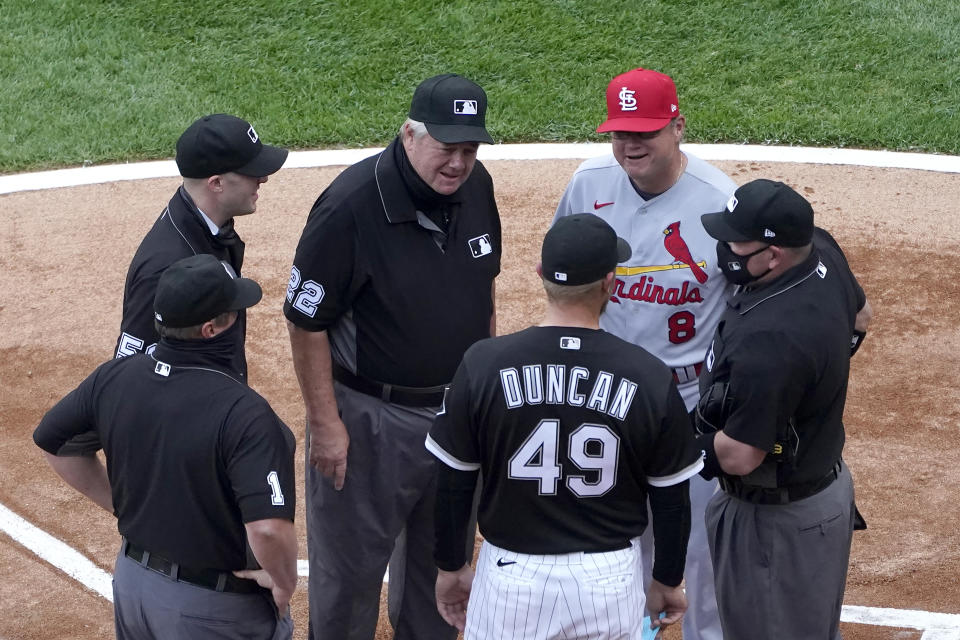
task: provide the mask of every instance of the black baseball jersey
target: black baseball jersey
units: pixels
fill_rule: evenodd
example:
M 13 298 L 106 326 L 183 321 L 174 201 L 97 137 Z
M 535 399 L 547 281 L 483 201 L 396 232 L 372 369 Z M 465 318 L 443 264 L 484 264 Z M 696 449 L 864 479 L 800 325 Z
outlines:
M 649 353 L 602 330 L 562 327 L 533 327 L 518 333 L 482 341 L 468 350 L 449 388 L 426 445 L 446 465 L 463 471 L 480 470 L 484 480 L 478 515 L 480 532 L 494 545 L 526 554 L 550 554 L 615 549 L 642 533 L 647 523 L 646 498 L 647 486 L 673 486 L 695 475 L 702 468 L 701 452 L 696 445 L 688 415 L 668 367 Z
M 813 238 L 814 249 L 808 259 L 765 286 L 738 291 L 729 301 L 714 336 L 700 379 L 701 393 L 705 395 L 714 383 L 729 383 L 728 416 L 721 428 L 731 438 L 772 453 L 778 441 L 793 462 L 778 467 L 777 487 L 820 480 L 840 458 L 845 439 L 842 421 L 849 372 L 850 342 L 857 312 L 866 303 L 864 294 L 836 241 L 824 230 L 816 228 Z
M 141 242 L 128 269 L 124 289 L 121 331 L 115 351 L 117 358 L 141 352 L 151 353 L 159 338 L 154 327 L 154 299 L 159 278 L 165 269 L 178 260 L 198 254 L 213 254 L 235 275 L 240 277 L 245 245 L 233 229 L 232 220 L 214 236 L 190 197 L 181 186 Z M 236 335 L 236 346 L 232 368 L 241 380 L 247 381 L 247 369 L 244 347 L 246 313 L 242 309 L 237 320 L 241 329 Z
M 225 357 L 233 328 L 208 342 L 160 342 L 152 355 L 140 354 L 104 363 L 46 414 L 34 433 L 35 443 L 54 455 L 72 435 L 95 430 L 103 445 L 119 532 L 136 545 L 193 568 L 236 570 L 248 567 L 245 523 L 268 518 L 295 518 L 294 436 L 262 397 L 236 378 Z
M 454 196 L 448 229 L 444 233 L 430 218 L 418 210 L 398 166 L 398 156 L 404 150 L 398 138 L 382 152 L 348 168 L 316 199 L 298 244 L 284 305 L 284 315 L 296 326 L 313 331 L 327 330 L 334 359 L 351 372 L 380 382 L 415 387 L 430 387 L 449 383 L 464 351 L 477 340 L 488 337 L 493 306 L 491 286 L 500 269 L 501 229 L 490 176 L 480 161 Z

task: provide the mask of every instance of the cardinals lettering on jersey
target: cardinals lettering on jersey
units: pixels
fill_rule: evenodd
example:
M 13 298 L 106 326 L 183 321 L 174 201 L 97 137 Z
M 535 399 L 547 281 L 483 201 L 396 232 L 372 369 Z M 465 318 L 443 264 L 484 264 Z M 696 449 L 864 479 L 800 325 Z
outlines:
M 692 282 L 683 282 L 681 287 L 665 287 L 656 284 L 652 275 L 643 275 L 658 272 L 667 272 L 689 268 L 699 284 L 704 284 L 710 278 L 703 268 L 707 266 L 706 260 L 696 261 L 693 257 L 687 243 L 680 234 L 680 221 L 675 221 L 663 230 L 665 250 L 675 259 L 672 263 L 629 267 L 619 266 L 616 272 L 618 276 L 632 276 L 641 275 L 640 280 L 632 283 L 629 288 L 625 288 L 626 281 L 621 277 L 617 278 L 611 301 L 619 304 L 623 298 L 639 301 L 676 306 L 691 303 L 701 303 L 703 299 L 699 288 Z
M 594 377 L 587 368 L 580 366 L 571 367 L 568 376 L 566 365 L 547 364 L 545 368 L 539 364 L 522 366 L 522 374 L 514 367 L 499 370 L 505 403 L 508 409 L 515 409 L 527 404 L 563 404 L 595 410 L 623 420 L 629 411 L 638 387 L 637 383 L 622 377 L 614 392 L 614 375 L 604 371 L 598 372 L 588 394 L 581 392 L 586 390 L 586 385 L 580 385 Z

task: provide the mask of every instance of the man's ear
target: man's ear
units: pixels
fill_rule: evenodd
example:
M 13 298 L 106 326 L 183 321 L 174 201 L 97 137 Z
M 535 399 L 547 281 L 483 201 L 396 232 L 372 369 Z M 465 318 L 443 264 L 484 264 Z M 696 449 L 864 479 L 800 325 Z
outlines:
M 542 263 L 538 262 L 536 267 L 536 271 L 538 275 L 542 278 L 543 276 L 542 267 Z
M 218 327 L 214 324 L 213 320 L 209 320 L 201 325 L 200 332 L 202 338 L 207 339 L 211 338 L 215 336 L 219 333 Z
M 682 114 L 677 116 L 676 125 L 676 133 L 678 142 L 682 141 L 685 130 L 685 118 Z
M 614 286 L 616 279 L 615 272 L 609 272 L 604 278 L 603 282 L 604 290 L 608 294 L 612 294 L 614 290 Z
M 415 135 L 413 129 L 410 124 L 405 122 L 402 127 L 401 136 L 401 142 L 404 146 L 405 149 L 409 151 L 410 147 L 412 146 Z
M 214 175 L 207 178 L 205 183 L 208 189 L 213 192 L 217 193 L 222 192 L 223 188 L 222 181 L 222 177 L 219 175 Z
M 785 253 L 782 247 L 775 245 L 770 246 L 772 257 L 769 266 L 770 269 L 774 269 L 783 264 L 785 257 Z

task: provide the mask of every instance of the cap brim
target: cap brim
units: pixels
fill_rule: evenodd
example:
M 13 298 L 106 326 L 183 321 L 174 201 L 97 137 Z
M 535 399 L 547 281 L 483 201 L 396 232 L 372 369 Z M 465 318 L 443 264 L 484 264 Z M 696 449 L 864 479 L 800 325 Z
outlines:
M 620 237 L 617 237 L 617 260 L 618 264 L 626 261 L 632 256 L 632 251 L 630 246 L 627 241 Z
M 735 229 L 727 223 L 725 217 L 731 215 L 725 210 L 720 212 L 710 213 L 701 215 L 701 220 L 704 228 L 711 237 L 718 240 L 728 242 L 746 242 L 752 240 L 750 237 Z
M 270 175 L 276 172 L 281 168 L 288 156 L 288 150 L 268 145 L 263 145 L 259 154 L 245 165 L 233 171 L 242 175 L 254 177 L 262 177 Z
M 257 304 L 262 298 L 262 290 L 259 284 L 253 280 L 241 277 L 231 280 L 234 287 L 234 295 L 227 311 L 237 311 L 251 307 Z
M 657 131 L 664 128 L 671 122 L 672 118 L 650 118 L 631 117 L 627 118 L 615 118 L 609 119 L 600 125 L 596 131 L 600 133 L 617 131 L 638 132 L 648 132 Z
M 451 124 L 434 124 L 424 122 L 426 128 L 431 137 L 441 142 L 451 144 L 465 142 L 474 142 L 491 144 L 495 143 L 484 127 L 472 125 Z

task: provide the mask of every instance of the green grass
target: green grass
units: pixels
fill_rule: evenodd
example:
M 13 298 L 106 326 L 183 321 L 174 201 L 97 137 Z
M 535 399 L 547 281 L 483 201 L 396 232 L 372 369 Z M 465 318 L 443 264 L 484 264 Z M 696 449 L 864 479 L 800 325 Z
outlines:
M 598 140 L 594 130 L 604 115 L 604 86 L 613 75 L 639 65 L 668 72 L 677 82 L 690 141 L 864 147 L 960 154 L 960 4 L 953 0 L 749 0 L 745 2 L 640 0 L 514 0 L 271 2 L 35 0 L 3 0 L 0 11 L 0 172 L 171 156 L 176 138 L 196 116 L 222 110 L 251 120 L 267 142 L 295 148 L 366 146 L 387 143 L 404 117 L 414 86 L 430 75 L 454 70 L 479 82 L 490 96 L 489 127 L 498 142 Z

